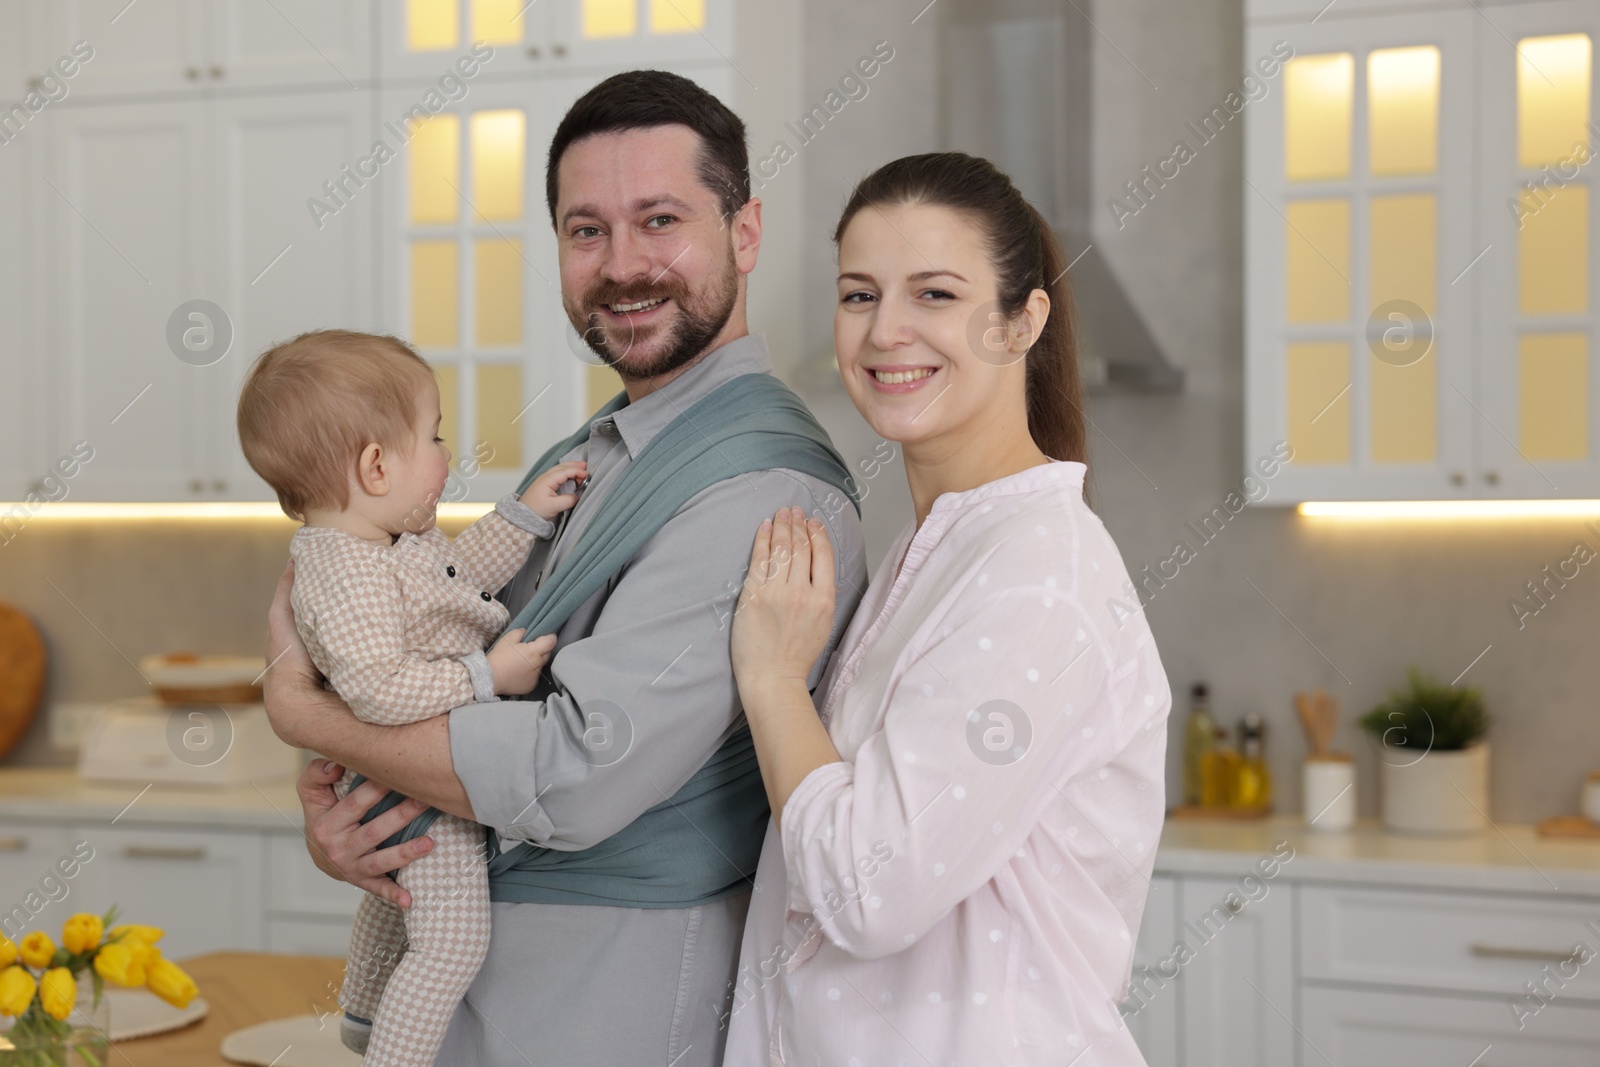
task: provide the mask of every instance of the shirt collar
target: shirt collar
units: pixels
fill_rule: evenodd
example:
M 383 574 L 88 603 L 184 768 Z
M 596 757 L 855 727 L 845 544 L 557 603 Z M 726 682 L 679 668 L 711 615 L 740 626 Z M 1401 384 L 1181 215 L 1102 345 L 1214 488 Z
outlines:
M 637 456 L 655 436 L 685 409 L 732 378 L 749 373 L 772 373 L 772 364 L 764 334 L 750 334 L 736 339 L 706 353 L 687 370 L 661 388 L 605 417 L 594 419 L 590 424 L 591 435 L 597 425 L 609 422 L 614 425 L 631 458 Z
M 1043 490 L 1072 491 L 1081 499 L 1082 491 L 1087 468 L 1083 462 L 1052 460 L 1046 463 L 1034 465 L 1023 470 L 988 482 L 966 491 L 941 493 L 933 503 L 930 513 L 965 507 L 1004 496 L 1024 494 Z

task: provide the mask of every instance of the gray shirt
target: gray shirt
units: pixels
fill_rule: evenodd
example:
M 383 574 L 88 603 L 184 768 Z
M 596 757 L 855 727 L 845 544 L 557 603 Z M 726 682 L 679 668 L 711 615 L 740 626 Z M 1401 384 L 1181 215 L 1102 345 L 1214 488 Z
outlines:
M 828 645 L 811 669 L 810 684 L 816 684 L 866 585 L 865 545 L 855 509 L 839 490 L 809 475 L 780 469 L 745 474 L 713 485 L 687 502 L 624 568 L 559 627 L 557 651 L 539 688 L 527 699 L 461 707 L 450 713 L 449 730 L 453 763 L 479 820 L 505 840 L 574 851 L 601 842 L 677 792 L 744 721 L 728 654 L 732 615 L 758 525 L 781 507 L 796 506 L 823 519 L 836 554 L 837 603 Z M 489 957 L 452 1024 L 438 1063 L 673 1062 L 679 1067 L 720 1062 L 721 1019 L 731 987 L 747 893 L 698 908 L 657 910 L 529 903 L 495 903 Z M 681 411 L 737 374 L 772 372 L 764 338 L 754 334 L 716 348 L 672 382 L 612 415 L 591 421 L 587 442 L 563 459 L 588 458 L 590 481 L 555 540 L 537 542 L 524 568 L 500 595 L 513 615 L 530 599 L 541 575 L 563 555 L 630 461 Z M 584 990 L 608 989 L 603 1006 Z M 519 1033 L 535 1046 L 523 1053 Z

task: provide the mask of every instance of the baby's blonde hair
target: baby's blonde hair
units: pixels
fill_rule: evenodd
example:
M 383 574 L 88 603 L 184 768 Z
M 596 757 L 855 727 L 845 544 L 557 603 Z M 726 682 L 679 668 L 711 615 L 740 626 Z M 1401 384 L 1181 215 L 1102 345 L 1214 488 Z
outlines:
M 303 522 L 309 508 L 347 508 L 358 458 L 369 443 L 408 453 L 413 446 L 413 428 L 419 415 L 417 392 L 434 381 L 432 369 L 407 343 L 395 337 L 340 330 L 307 332 L 262 354 L 249 371 L 240 394 L 237 416 L 238 437 L 249 465 L 275 490 L 284 513 Z

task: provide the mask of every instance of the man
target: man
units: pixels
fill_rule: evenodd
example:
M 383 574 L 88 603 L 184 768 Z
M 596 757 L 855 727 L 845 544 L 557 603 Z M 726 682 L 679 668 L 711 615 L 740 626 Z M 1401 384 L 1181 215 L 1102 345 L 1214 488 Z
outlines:
M 729 661 L 729 624 L 758 524 L 786 505 L 821 515 L 838 550 L 837 607 L 831 638 L 809 679 L 814 686 L 866 583 L 864 546 L 856 511 L 835 480 L 777 465 L 718 480 L 687 498 L 625 564 L 556 627 L 559 642 L 546 679 L 525 699 L 458 708 L 448 716 L 400 727 L 363 724 L 320 681 L 295 636 L 284 575 L 271 612 L 266 704 L 281 738 L 332 757 L 312 764 L 299 781 L 310 852 L 319 869 L 408 907 L 410 898 L 387 874 L 427 850 L 425 837 L 375 849 L 429 806 L 489 825 L 508 854 L 526 859 L 501 887 L 491 877 L 492 931 L 488 958 L 450 1027 L 438 1064 L 651 1064 L 712 1067 L 720 1062 L 742 926 L 766 819 L 758 771 L 737 743 L 748 739 Z M 745 290 L 761 244 L 761 202 L 750 197 L 744 124 L 714 97 L 677 75 L 641 70 L 607 79 L 574 104 L 555 133 L 547 167 L 547 198 L 558 241 L 563 303 L 574 326 L 625 381 L 627 405 L 591 419 L 587 434 L 560 458 L 587 458 L 589 477 L 557 538 L 538 542 L 518 577 L 499 594 L 516 620 L 543 582 L 555 583 L 633 463 L 646 471 L 656 437 L 684 440 L 682 414 L 772 368 L 763 339 L 747 331 Z M 340 802 L 331 793 L 342 764 L 371 777 Z M 391 787 L 410 798 L 363 824 L 359 820 Z

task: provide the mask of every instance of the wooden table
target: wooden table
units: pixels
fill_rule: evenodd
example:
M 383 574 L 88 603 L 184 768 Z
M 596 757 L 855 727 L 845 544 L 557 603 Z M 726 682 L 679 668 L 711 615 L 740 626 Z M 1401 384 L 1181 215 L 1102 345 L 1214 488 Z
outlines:
M 220 1054 L 221 1043 L 228 1033 L 269 1020 L 307 1014 L 335 1013 L 328 1025 L 338 1025 L 337 995 L 346 963 L 343 957 L 315 957 L 246 952 L 220 952 L 177 961 L 195 980 L 210 1009 L 205 1018 L 178 1031 L 115 1042 L 106 1067 L 214 1067 L 228 1063 Z

